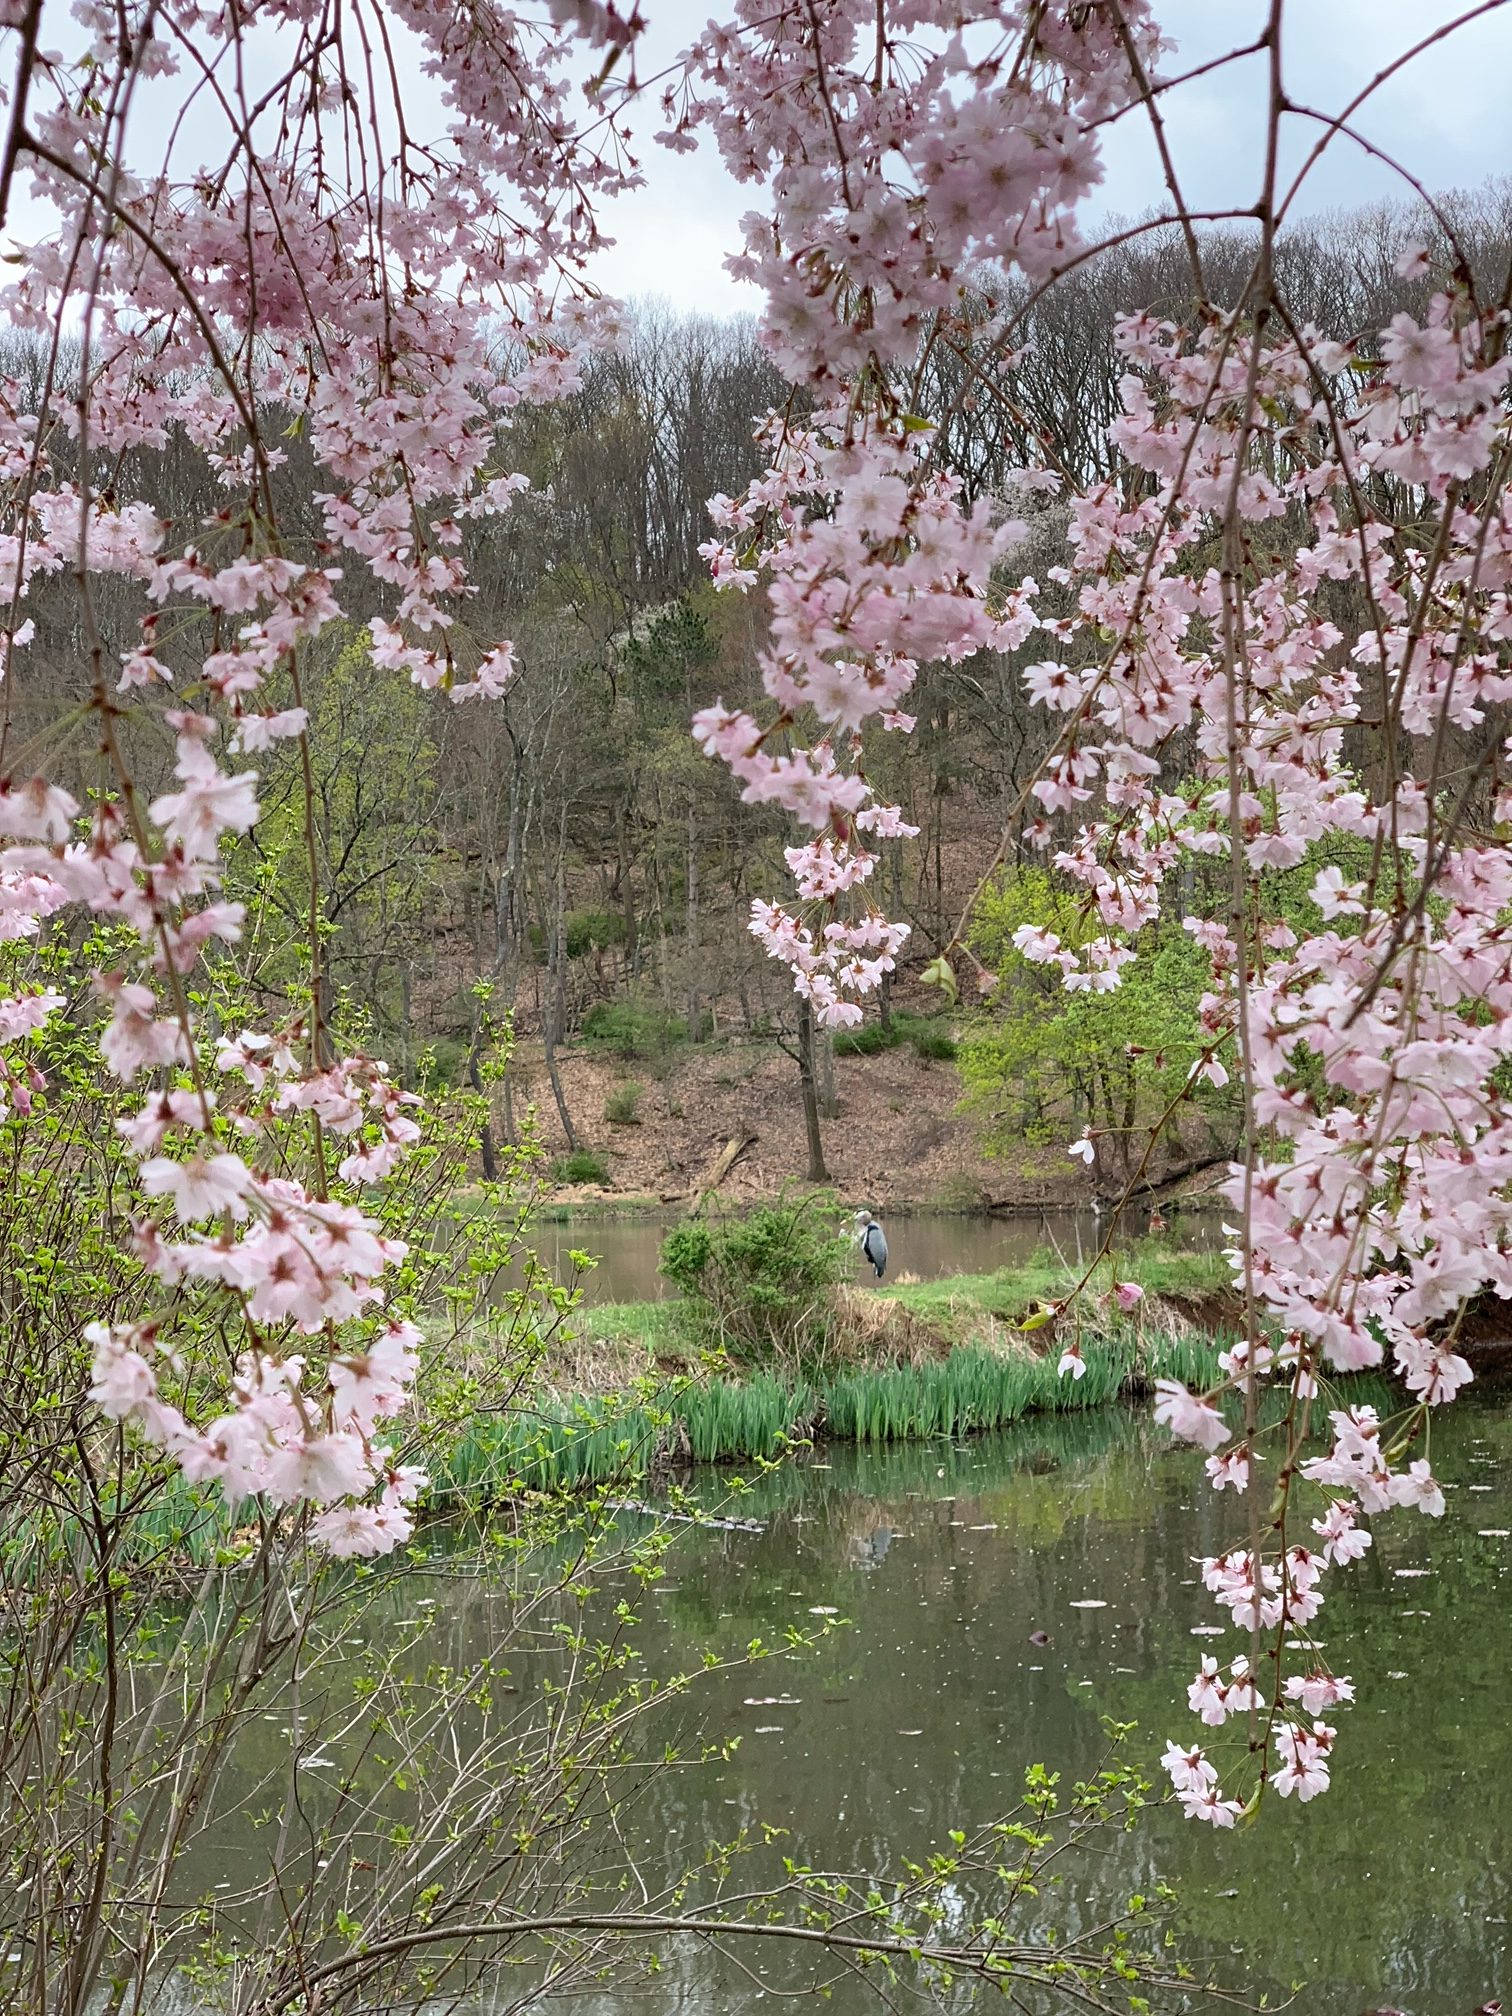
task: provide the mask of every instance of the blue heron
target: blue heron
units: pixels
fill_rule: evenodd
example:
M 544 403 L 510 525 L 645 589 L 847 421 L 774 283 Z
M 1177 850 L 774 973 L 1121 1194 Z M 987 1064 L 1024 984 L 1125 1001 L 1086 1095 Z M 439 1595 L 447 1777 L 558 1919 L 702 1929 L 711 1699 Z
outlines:
M 873 1268 L 878 1279 L 884 1276 L 888 1255 L 887 1240 L 880 1225 L 868 1211 L 860 1210 L 856 1214 L 858 1244 L 863 1255 Z

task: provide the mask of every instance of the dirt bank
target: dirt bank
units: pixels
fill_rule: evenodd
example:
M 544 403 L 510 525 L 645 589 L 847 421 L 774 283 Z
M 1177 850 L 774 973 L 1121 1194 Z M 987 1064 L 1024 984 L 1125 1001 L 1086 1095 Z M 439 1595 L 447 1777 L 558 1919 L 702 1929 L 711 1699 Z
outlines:
M 703 1190 L 731 1140 L 747 1143 L 719 1186 L 721 1194 L 741 1203 L 772 1196 L 805 1174 L 806 1148 L 796 1065 L 769 1041 L 730 1038 L 678 1050 L 661 1072 L 581 1047 L 561 1053 L 564 1092 L 581 1142 L 605 1157 L 608 1186 L 589 1186 L 582 1194 L 616 1193 L 683 1202 Z M 907 1205 L 963 1210 L 1015 1204 L 1088 1202 L 1088 1183 L 1061 1150 L 1065 1171 L 1056 1170 L 1054 1150 L 1026 1153 L 1013 1164 L 983 1154 L 973 1119 L 958 1111 L 962 1086 L 953 1064 L 922 1059 L 908 1045 L 871 1057 L 837 1058 L 834 1071 L 837 1112 L 822 1125 L 828 1172 L 838 1191 L 882 1209 Z M 566 1142 L 541 1059 L 526 1052 L 516 1058 L 517 1081 L 536 1110 L 541 1137 L 553 1158 L 565 1153 Z M 641 1085 L 636 1124 L 613 1124 L 605 1118 L 606 1101 L 629 1080 Z
M 608 1184 L 562 1187 L 563 1198 L 617 1196 L 688 1202 L 708 1185 L 729 1143 L 746 1143 L 719 1185 L 720 1194 L 740 1204 L 770 1197 L 805 1175 L 806 1147 L 796 1064 L 770 1040 L 729 1037 L 679 1049 L 662 1065 L 622 1060 L 580 1044 L 558 1053 L 564 1091 L 580 1144 L 604 1157 Z M 875 1056 L 835 1059 L 836 1113 L 821 1124 L 827 1169 L 838 1192 L 879 1209 L 1007 1210 L 1090 1205 L 1094 1183 L 1061 1143 L 1023 1144 L 1004 1158 L 984 1154 L 975 1117 L 961 1110 L 962 1084 L 953 1063 L 923 1058 L 905 1043 Z M 566 1142 L 538 1047 L 523 1045 L 515 1060 L 517 1095 L 535 1106 L 540 1136 L 553 1160 L 565 1154 Z M 631 1080 L 640 1086 L 634 1125 L 606 1119 L 606 1103 Z M 1152 1172 L 1159 1175 L 1184 1165 L 1167 1162 Z

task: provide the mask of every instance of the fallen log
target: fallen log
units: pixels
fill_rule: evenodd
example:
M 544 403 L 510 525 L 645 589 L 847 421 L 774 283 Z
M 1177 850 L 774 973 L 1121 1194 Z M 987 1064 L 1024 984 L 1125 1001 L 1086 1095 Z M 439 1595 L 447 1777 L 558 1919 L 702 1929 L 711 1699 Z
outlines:
M 743 1130 L 726 1142 L 701 1189 L 691 1215 L 698 1215 L 708 1197 L 725 1179 L 737 1163 L 756 1143 L 759 1137 L 751 1130 Z

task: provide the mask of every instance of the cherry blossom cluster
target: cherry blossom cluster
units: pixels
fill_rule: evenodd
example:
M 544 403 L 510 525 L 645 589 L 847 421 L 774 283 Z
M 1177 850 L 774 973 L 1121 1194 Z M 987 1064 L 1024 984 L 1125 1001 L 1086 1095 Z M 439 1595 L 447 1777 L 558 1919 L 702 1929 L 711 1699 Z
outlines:
M 138 933 L 145 960 L 139 973 L 96 971 L 101 1068 L 122 1087 L 142 1087 L 142 1105 L 115 1122 L 123 1149 L 134 1162 L 140 1205 L 131 1240 L 135 1258 L 170 1298 L 230 1299 L 244 1347 L 210 1419 L 195 1423 L 160 1387 L 160 1366 L 183 1388 L 185 1368 L 172 1323 L 91 1324 L 85 1334 L 93 1355 L 91 1396 L 111 1418 L 131 1422 L 198 1484 L 215 1479 L 233 1502 L 258 1493 L 270 1503 L 316 1506 L 310 1535 L 335 1554 L 385 1553 L 407 1537 L 421 1473 L 391 1464 L 375 1429 L 406 1403 L 419 1331 L 382 1316 L 383 1277 L 406 1253 L 357 1206 L 283 1172 L 299 1115 L 319 1123 L 322 1140 L 350 1144 L 335 1173 L 350 1186 L 381 1180 L 419 1136 L 414 1095 L 402 1091 L 379 1061 L 353 1056 L 317 1069 L 304 1027 L 223 1036 L 215 1046 L 215 1080 L 177 982 L 194 968 L 208 939 L 236 942 L 242 908 L 216 898 L 221 838 L 245 830 L 257 815 L 253 772 L 221 773 L 207 745 L 216 727 L 209 717 L 177 710 L 179 788 L 152 801 L 159 848 L 148 854 L 125 832 L 117 803 L 102 801 L 81 838 L 68 838 L 79 808 L 64 792 L 38 784 L 4 793 L 2 873 L 47 884 L 39 915 L 73 904 Z M 0 1005 L 0 1029 L 11 1053 L 66 1005 L 56 990 L 14 996 Z M 11 1054 L 4 1064 L 14 1106 L 23 1116 L 45 1081 L 32 1065 L 23 1089 Z M 321 1339 L 315 1365 L 307 1357 L 310 1338 Z
M 1078 255 L 1071 206 L 1097 180 L 1096 127 L 1143 91 L 1161 51 L 1147 12 L 1135 6 L 955 9 L 947 36 L 921 4 L 758 7 L 752 0 L 731 25 L 710 29 L 666 97 L 669 146 L 711 127 L 733 172 L 766 190 L 733 268 L 766 289 L 765 341 L 814 412 L 769 422 L 770 467 L 742 498 L 713 501 L 718 535 L 706 550 L 716 582 L 768 589 L 767 716 L 709 709 L 695 730 L 753 798 L 783 805 L 818 836 L 790 855 L 798 903 L 761 905 L 752 928 L 828 1020 L 855 1020 L 873 967 L 829 928 L 866 916 L 864 725 L 898 725 L 916 664 L 1047 639 L 1025 685 L 1059 726 L 1028 833 L 1085 899 L 1076 945 L 1031 924 L 1017 944 L 1075 990 L 1112 992 L 1194 856 L 1226 868 L 1235 890 L 1227 918 L 1184 920 L 1212 963 L 1192 1084 L 1239 1083 L 1252 1151 L 1228 1184 L 1247 1331 L 1212 1394 L 1158 1382 L 1156 1419 L 1205 1451 L 1211 1484 L 1249 1502 L 1258 1464 L 1274 1461 L 1280 1511 L 1203 1572 L 1211 1594 L 1251 1647 L 1225 1669 L 1205 1661 L 1191 1704 L 1212 1728 L 1242 1715 L 1263 1788 L 1307 1800 L 1328 1786 L 1334 1730 L 1319 1718 L 1353 1694 L 1311 1648 L 1325 1571 L 1366 1551 L 1369 1519 L 1397 1506 L 1439 1515 L 1444 1499 L 1417 1447 L 1428 1414 L 1470 1376 L 1452 1341 L 1454 1316 L 1477 1291 L 1512 1294 L 1512 1137 L 1503 1086 L 1512 979 L 1502 920 L 1512 888 L 1502 827 L 1512 816 L 1486 711 L 1512 695 L 1512 517 L 1505 484 L 1506 316 L 1480 312 L 1461 285 L 1364 344 L 1288 323 L 1261 263 L 1255 300 L 1190 332 L 1134 314 L 1116 332 L 1125 363 L 1115 477 L 1070 500 L 1070 563 L 1007 594 L 1000 581 L 1013 530 L 954 491 L 908 398 L 909 372 L 933 343 L 962 340 L 956 309 L 966 262 L 988 257 L 1044 280 Z M 1312 1415 L 1326 1379 L 1390 1361 L 1412 1403 L 1388 1423 L 1361 1406 L 1332 1408 L 1325 1454 L 1312 1454 Z M 1171 1749 L 1172 1786 L 1190 1812 L 1222 1827 L 1244 1810 L 1204 1751 Z M 1298 930 L 1266 902 L 1268 878 L 1311 862 L 1316 929 Z M 1303 1488 L 1321 1494 L 1306 1543 L 1294 1533 Z M 1449 738 L 1478 735 L 1484 754 L 1465 764 Z M 1246 1418 L 1238 1436 L 1222 1403 L 1227 1389 Z
M 1210 1395 L 1159 1382 L 1156 1418 L 1204 1450 L 1211 1484 L 1246 1500 L 1258 1464 L 1261 1389 L 1278 1397 L 1280 1515 L 1244 1553 L 1210 1565 L 1209 1588 L 1239 1631 L 1274 1635 L 1275 1661 L 1199 1675 L 1197 1711 L 1267 1722 L 1260 1787 L 1309 1798 L 1327 1785 L 1333 1731 L 1315 1718 L 1351 1695 L 1308 1651 L 1324 1571 L 1365 1551 L 1369 1518 L 1401 1505 L 1437 1515 L 1444 1501 L 1417 1444 L 1427 1415 L 1470 1376 L 1451 1326 L 1468 1295 L 1512 1291 L 1507 1109 L 1500 1087 L 1512 983 L 1500 921 L 1512 888 L 1502 835 L 1468 823 L 1446 737 L 1473 737 L 1512 688 L 1512 522 L 1505 495 L 1505 318 L 1454 290 L 1365 343 L 1247 312 L 1185 331 L 1144 313 L 1119 323 L 1123 408 L 1110 433 L 1120 473 L 1070 501 L 1070 563 L 1004 592 L 1013 529 L 954 491 L 908 398 L 908 369 L 931 342 L 951 342 L 964 262 L 988 256 L 1043 279 L 1077 256 L 1070 206 L 1097 179 L 1095 128 L 1137 93 L 1161 52 L 1147 13 L 1135 8 L 991 9 L 1001 51 L 981 61 L 986 20 L 970 9 L 936 41 L 924 6 L 755 7 L 728 26 L 710 30 L 667 99 L 669 146 L 711 126 L 734 173 L 766 189 L 734 268 L 766 288 L 765 341 L 814 410 L 769 421 L 770 466 L 741 499 L 717 498 L 707 556 L 716 582 L 768 589 L 767 716 L 708 709 L 695 731 L 755 800 L 781 804 L 817 836 L 789 854 L 797 902 L 758 905 L 751 927 L 828 1021 L 853 1020 L 878 968 L 847 935 L 869 912 L 863 726 L 909 726 L 903 709 L 917 663 L 1047 640 L 1024 682 L 1059 727 L 1028 831 L 1086 902 L 1075 945 L 1030 924 L 1015 942 L 1073 990 L 1112 992 L 1194 856 L 1227 868 L 1237 892 L 1228 917 L 1184 920 L 1212 963 L 1192 1084 L 1240 1085 L 1255 1150 L 1228 1185 L 1249 1331 Z M 1412 1397 L 1400 1421 L 1336 1407 L 1325 1455 L 1309 1454 L 1313 1411 L 1325 1378 L 1389 1361 Z M 1173 1762 L 1173 1784 L 1191 1811 L 1222 1826 L 1241 1809 L 1200 1751 Z M 1266 904 L 1267 877 L 1311 863 L 1317 929 L 1300 932 Z M 1512 813 L 1495 746 L 1471 768 L 1496 827 Z M 1286 1525 L 1303 1487 L 1322 1494 L 1308 1547 Z M 1379 757 L 1368 778 L 1347 751 L 1373 732 Z M 1221 1402 L 1226 1388 L 1246 1412 L 1238 1437 Z
M 792 383 L 853 387 L 876 368 L 909 363 L 937 316 L 958 306 L 961 280 L 974 263 L 992 261 L 1043 279 L 1082 250 L 1074 206 L 1102 180 L 1096 127 L 1131 97 L 1130 44 L 1142 68 L 1151 68 L 1163 45 L 1144 0 L 1111 7 L 968 0 L 945 11 L 929 0 L 836 0 L 819 9 L 797 0 L 741 0 L 734 22 L 710 27 L 665 92 L 663 144 L 682 150 L 706 127 L 738 181 L 764 186 L 770 201 L 743 219 L 744 250 L 726 263 L 765 293 L 764 335 L 774 357 Z
M 821 9 L 784 0 L 774 9 L 745 0 L 734 23 L 711 27 L 666 95 L 664 143 L 681 150 L 706 126 L 738 180 L 761 185 L 770 202 L 744 220 L 745 252 L 727 263 L 766 292 L 762 338 L 786 377 L 812 394 L 813 413 L 768 416 L 769 466 L 742 497 L 711 500 L 718 535 L 703 548 L 715 583 L 743 590 L 764 581 L 771 630 L 759 664 L 772 709 L 764 721 L 715 705 L 694 722 L 700 746 L 729 765 L 748 801 L 777 804 L 821 837 L 792 854 L 797 904 L 756 904 L 750 928 L 826 1024 L 854 1023 L 902 945 L 901 928 L 877 918 L 864 893 L 874 837 L 911 833 L 896 808 L 875 804 L 863 765 L 863 728 L 911 729 L 905 704 L 920 662 L 1017 647 L 1032 626 L 1017 600 L 990 597 L 991 574 L 1024 529 L 988 498 L 969 502 L 936 455 L 933 430 L 909 409 L 902 377 L 930 327 L 958 310 L 971 262 L 996 258 L 1039 278 L 1078 254 L 1073 205 L 1100 179 L 1096 125 L 1135 90 L 1132 61 L 1154 60 L 1160 43 L 1143 3 L 1121 8 L 980 4 L 952 9 L 948 28 L 930 0 L 834 0 Z
M 1238 322 L 1215 322 L 1193 335 L 1142 314 L 1119 325 L 1128 370 L 1113 436 L 1130 473 L 1076 500 L 1054 631 L 1065 667 L 1032 667 L 1030 691 L 1065 719 L 1032 830 L 1106 932 L 1075 952 L 1031 926 L 1015 942 L 1072 986 L 1114 983 L 1185 859 L 1236 854 L 1242 909 L 1226 920 L 1185 920 L 1212 962 L 1201 1075 L 1243 1081 L 1256 1150 L 1229 1178 L 1235 1277 L 1256 1317 L 1252 1334 L 1219 1362 L 1247 1418 L 1240 1440 L 1215 1394 L 1158 1381 L 1156 1419 L 1206 1451 L 1212 1485 L 1246 1493 L 1267 1435 L 1276 1441 L 1280 1516 L 1263 1520 L 1265 1540 L 1203 1566 L 1207 1586 L 1241 1633 L 1273 1636 L 1275 1687 L 1262 1699 L 1246 1664 L 1238 1692 L 1205 1660 L 1191 1704 L 1215 1728 L 1234 1712 L 1266 1722 L 1276 1757 L 1261 1781 L 1304 1800 L 1327 1788 L 1332 1729 L 1285 1719 L 1297 1702 L 1313 1714 L 1351 1699 L 1350 1682 L 1306 1661 L 1326 1569 L 1364 1554 L 1370 1518 L 1404 1506 L 1438 1517 L 1446 1502 L 1417 1446 L 1430 1409 L 1452 1399 L 1472 1373 L 1453 1343 L 1457 1316 L 1474 1294 L 1512 1295 L 1512 1118 L 1502 1068 L 1512 1030 L 1512 960 L 1503 923 L 1512 883 L 1504 832 L 1512 801 L 1498 782 L 1507 751 L 1486 727 L 1488 710 L 1512 696 L 1512 507 L 1497 471 L 1506 451 L 1504 319 L 1455 292 L 1437 295 L 1423 324 L 1401 314 L 1374 343 L 1342 344 L 1306 327 L 1266 342 Z M 1331 1409 L 1324 1454 L 1307 1453 L 1323 1381 L 1388 1362 L 1410 1398 L 1391 1423 L 1362 1406 Z M 1193 1815 L 1226 1826 L 1240 1809 L 1201 1750 L 1166 1758 L 1176 1792 Z M 1317 927 L 1302 933 L 1266 903 L 1269 876 L 1301 869 Z M 1323 1493 L 1315 1546 L 1288 1541 L 1302 1484 Z M 1450 770 L 1444 752 L 1456 734 L 1485 753 Z M 1374 731 L 1377 762 L 1362 771 L 1347 741 Z M 1226 538 L 1237 567 L 1209 558 Z M 1260 1390 L 1277 1398 L 1258 1431 Z
M 78 356 L 40 394 L 0 383 L 0 699 L 26 681 L 33 605 L 62 576 L 80 586 L 81 691 L 102 755 L 57 782 L 18 762 L 9 703 L 0 737 L 0 939 L 27 942 L 82 914 L 116 950 L 69 990 L 73 1012 L 96 1017 L 101 1074 L 142 1101 L 118 1123 L 134 1186 L 131 1255 L 160 1294 L 159 1319 L 91 1325 L 92 1397 L 202 1484 L 310 1512 L 310 1537 L 334 1555 L 381 1555 L 407 1539 L 422 1474 L 394 1463 L 382 1426 L 408 1404 L 420 1335 L 385 1306 L 404 1243 L 384 1236 L 359 1192 L 387 1177 L 420 1136 L 414 1103 L 379 1060 L 341 1053 L 324 1019 L 318 889 L 311 891 L 309 1008 L 255 1027 L 231 1023 L 203 962 L 233 958 L 247 920 L 222 891 L 222 857 L 259 819 L 257 754 L 308 735 L 300 666 L 361 580 L 374 663 L 460 701 L 498 698 L 517 676 L 512 644 L 471 634 L 466 527 L 501 518 L 527 484 L 500 459 L 512 412 L 574 391 L 586 356 L 619 340 L 620 314 L 577 277 L 599 240 L 595 206 L 637 181 L 620 120 L 578 93 L 639 28 L 605 0 L 527 12 L 406 0 L 371 15 L 292 0 L 259 11 L 206 0 L 0 12 L 8 198 L 26 205 L 0 313 L 24 335 L 65 331 Z M 0 1003 L 0 1090 L 17 1126 L 46 1085 L 35 1054 L 66 992 L 22 987 Z M 119 486 L 151 487 L 156 458 L 188 448 L 216 478 L 221 506 L 200 522 L 175 525 Z M 173 776 L 156 795 L 139 788 L 132 761 L 157 730 L 173 752 Z M 308 478 L 296 533 L 278 513 L 293 440 Z M 181 1346 L 197 1321 L 230 1343 L 220 1372 Z M 421 75 L 431 102 L 408 102 Z
M 748 802 L 777 804 L 819 836 L 787 853 L 799 907 L 753 903 L 751 929 L 771 956 L 786 964 L 823 1025 L 859 1022 L 862 1000 L 893 967 L 907 929 L 881 919 L 863 895 L 876 860 L 871 841 L 916 834 L 897 807 L 876 802 L 863 770 L 862 728 L 870 718 L 905 733 L 915 724 L 902 707 L 924 657 L 963 657 L 1002 640 L 1005 623 L 989 611 L 986 595 L 993 563 L 1023 532 L 986 504 L 964 508 L 957 479 L 928 469 L 919 431 L 847 411 L 824 416 L 835 432 L 784 429 L 772 467 L 739 501 L 717 498 L 713 508 L 723 528 L 755 543 L 767 578 L 771 635 L 760 656 L 763 684 L 775 707 L 767 725 L 717 704 L 694 717 L 698 745 L 728 765 Z M 712 540 L 705 549 L 716 579 L 745 585 L 755 574 L 734 565 L 729 544 Z M 817 718 L 822 737 L 812 749 L 791 746 L 791 731 L 806 715 Z

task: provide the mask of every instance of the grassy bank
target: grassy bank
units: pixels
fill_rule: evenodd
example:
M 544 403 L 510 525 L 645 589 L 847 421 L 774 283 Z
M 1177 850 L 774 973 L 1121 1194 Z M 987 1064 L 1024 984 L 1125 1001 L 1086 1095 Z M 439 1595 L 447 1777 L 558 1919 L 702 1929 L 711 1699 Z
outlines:
M 901 1281 L 844 1293 L 843 1308 L 853 1325 L 865 1327 L 873 1356 L 884 1354 L 889 1344 L 947 1352 L 963 1345 L 996 1350 L 1023 1341 L 1022 1325 L 1037 1312 L 1065 1303 L 1081 1283 L 1082 1272 L 1047 1251 L 1021 1264 L 986 1274 L 957 1274 L 926 1281 Z M 1147 1299 L 1140 1323 L 1146 1329 L 1194 1327 L 1219 1335 L 1237 1327 L 1238 1314 L 1228 1264 L 1219 1253 L 1182 1251 L 1152 1239 L 1125 1250 L 1117 1261 L 1116 1278 L 1138 1284 Z M 688 1334 L 684 1311 L 675 1299 L 587 1306 L 579 1312 L 579 1329 L 586 1346 L 639 1348 L 649 1361 L 666 1363 L 687 1350 Z M 1074 1322 L 1087 1337 L 1122 1335 L 1130 1327 L 1109 1315 L 1109 1293 L 1114 1275 L 1105 1263 L 1077 1301 Z
M 1061 1305 L 1080 1286 L 1083 1271 L 1047 1251 L 1020 1265 L 981 1275 L 960 1274 L 922 1282 L 904 1282 L 875 1291 L 877 1299 L 892 1304 L 951 1344 L 998 1341 L 1005 1329 L 1015 1333 L 1037 1311 Z M 1094 1338 L 1109 1327 L 1108 1298 L 1113 1278 L 1133 1283 L 1142 1289 L 1150 1307 L 1142 1319 L 1146 1327 L 1192 1325 L 1218 1333 L 1234 1329 L 1238 1316 L 1229 1266 L 1220 1253 L 1182 1251 L 1150 1239 L 1123 1251 L 1112 1271 L 1105 1262 L 1082 1293 L 1076 1319 Z
M 819 1345 L 794 1368 L 744 1364 L 712 1378 L 697 1368 L 711 1341 L 690 1324 L 688 1306 L 674 1299 L 582 1309 L 577 1340 L 551 1367 L 547 1387 L 525 1407 L 470 1423 L 432 1467 L 432 1503 L 468 1505 L 500 1501 L 521 1491 L 642 1481 L 682 1462 L 747 1462 L 771 1459 L 796 1439 L 876 1443 L 996 1430 L 1033 1413 L 1083 1410 L 1142 1393 L 1156 1377 L 1175 1377 L 1200 1388 L 1218 1380 L 1217 1358 L 1233 1331 L 1229 1270 L 1220 1255 L 1183 1252 L 1153 1241 L 1122 1253 L 1115 1272 L 1103 1267 L 1066 1317 L 1046 1319 L 1081 1283 L 1081 1273 L 1050 1253 L 996 1273 L 837 1291 Z M 1119 1311 L 1111 1293 L 1115 1273 L 1143 1288 L 1145 1298 L 1132 1315 Z M 1058 1376 L 1061 1348 L 1075 1337 L 1087 1368 L 1080 1380 Z
M 1215 1380 L 1222 1341 L 1189 1330 L 1167 1336 L 1130 1326 L 1096 1339 L 1083 1332 L 1084 1377 L 1060 1379 L 1055 1349 L 1044 1356 L 964 1345 L 923 1363 L 844 1367 L 812 1378 L 760 1372 L 741 1379 L 674 1376 L 659 1385 L 648 1378 L 629 1390 L 580 1398 L 537 1395 L 500 1414 L 478 1416 L 421 1453 L 432 1480 L 423 1509 L 433 1515 L 482 1512 L 534 1492 L 639 1488 L 687 1463 L 756 1463 L 773 1459 L 796 1442 L 835 1440 L 865 1445 L 962 1436 L 1006 1427 L 1030 1415 L 1082 1413 L 1145 1390 L 1156 1377 L 1176 1377 L 1200 1387 Z M 135 1514 L 132 1539 L 145 1566 L 157 1562 L 167 1576 L 233 1559 L 238 1518 L 217 1491 L 194 1489 L 176 1474 L 166 1480 L 157 1501 Z

